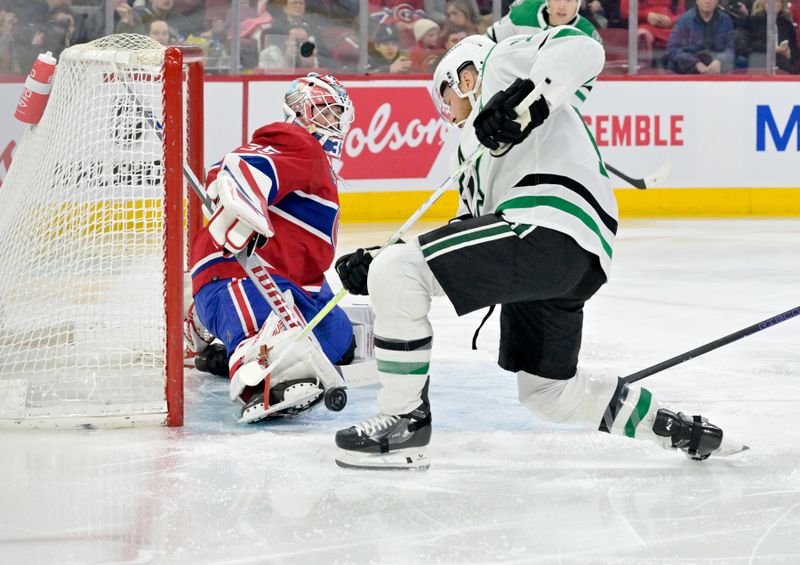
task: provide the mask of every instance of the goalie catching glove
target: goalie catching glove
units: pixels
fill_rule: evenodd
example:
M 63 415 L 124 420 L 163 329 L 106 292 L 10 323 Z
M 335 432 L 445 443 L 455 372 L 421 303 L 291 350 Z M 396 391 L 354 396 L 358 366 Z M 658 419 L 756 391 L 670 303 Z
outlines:
M 528 109 L 530 116 L 530 122 L 523 128 L 523 116 L 517 116 L 516 108 L 534 89 L 534 83 L 529 79 L 522 79 L 518 78 L 508 88 L 493 95 L 489 101 L 475 118 L 474 125 L 476 135 L 480 143 L 491 150 L 497 150 L 503 145 L 515 145 L 525 140 L 532 130 L 544 123 L 550 112 L 548 104 L 543 95 L 536 99 Z
M 267 197 L 270 187 L 265 191 L 259 186 L 250 182 L 245 178 L 239 178 L 238 172 L 249 165 L 234 154 L 229 154 L 224 159 L 221 171 L 215 180 L 208 185 L 207 194 L 216 203 L 216 208 L 208 223 L 209 233 L 217 244 L 236 254 L 246 248 L 249 256 L 256 247 L 261 247 L 275 234 L 268 216 L 268 206 Z

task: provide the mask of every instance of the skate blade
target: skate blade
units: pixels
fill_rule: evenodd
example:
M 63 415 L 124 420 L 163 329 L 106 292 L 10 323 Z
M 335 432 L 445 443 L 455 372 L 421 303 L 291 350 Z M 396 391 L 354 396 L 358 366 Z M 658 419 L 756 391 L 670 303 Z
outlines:
M 731 440 L 727 440 L 723 435 L 723 440 L 721 446 L 711 454 L 714 457 L 726 457 L 740 453 L 749 450 L 749 446 Z
M 400 450 L 394 453 L 384 454 L 373 454 L 353 452 L 340 449 L 335 461 L 340 468 L 367 470 L 406 470 L 425 471 L 430 467 L 430 461 L 423 451 L 410 449 Z
M 281 411 L 301 405 L 314 400 L 324 392 L 318 388 L 315 390 L 300 396 L 292 398 L 270 406 L 265 411 L 263 403 L 256 404 L 245 410 L 236 424 L 250 424 L 258 422 Z

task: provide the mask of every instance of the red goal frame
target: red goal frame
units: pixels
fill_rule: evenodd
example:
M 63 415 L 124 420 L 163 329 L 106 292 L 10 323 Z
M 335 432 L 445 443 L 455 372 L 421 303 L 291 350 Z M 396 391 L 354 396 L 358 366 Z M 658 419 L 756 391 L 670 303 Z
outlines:
M 204 80 L 203 53 L 199 46 L 173 46 L 166 49 L 163 66 L 163 106 L 164 220 L 164 264 L 166 335 L 166 396 L 168 412 L 166 422 L 169 427 L 183 426 L 184 416 L 184 389 L 183 298 L 184 272 L 187 268 L 188 245 L 204 223 L 200 203 L 184 178 L 184 163 L 190 168 L 201 182 L 204 178 L 203 155 L 203 94 Z

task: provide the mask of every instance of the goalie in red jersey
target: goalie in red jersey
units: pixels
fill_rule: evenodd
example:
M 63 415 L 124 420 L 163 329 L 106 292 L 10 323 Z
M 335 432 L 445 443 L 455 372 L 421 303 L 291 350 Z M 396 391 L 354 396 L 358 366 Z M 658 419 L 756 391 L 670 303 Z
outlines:
M 334 259 L 339 217 L 337 179 L 329 159 L 341 157 L 345 137 L 355 113 L 346 89 L 332 76 L 313 73 L 293 81 L 285 95 L 283 109 L 287 120 L 257 128 L 250 142 L 230 152 L 208 172 L 206 184 L 210 196 L 217 199 L 217 211 L 192 243 L 191 251 L 192 305 L 187 316 L 186 333 L 196 353 L 198 369 L 230 376 L 230 397 L 242 406 L 242 421 L 252 422 L 262 419 L 266 385 L 248 386 L 236 374 L 246 364 L 264 362 L 262 352 L 278 350 L 292 342 L 296 336 L 280 322 L 232 254 L 246 244 L 257 245 L 254 251 L 262 258 L 289 305 L 307 322 L 334 296 L 324 275 Z M 340 307 L 335 307 L 313 330 L 314 340 L 305 340 L 291 347 L 292 359 L 280 364 L 270 376 L 267 406 L 302 396 L 302 401 L 278 415 L 295 415 L 320 401 L 323 392 L 314 374 L 313 356 L 323 355 L 334 364 L 348 364 L 353 358 L 355 345 L 351 321 Z M 257 205 L 248 210 L 236 209 L 249 203 L 241 198 L 226 198 L 232 190 L 247 193 Z M 203 327 L 224 344 L 224 349 L 201 339 Z M 313 387 L 319 388 L 319 394 L 309 400 Z M 252 225 L 241 219 L 254 214 Z

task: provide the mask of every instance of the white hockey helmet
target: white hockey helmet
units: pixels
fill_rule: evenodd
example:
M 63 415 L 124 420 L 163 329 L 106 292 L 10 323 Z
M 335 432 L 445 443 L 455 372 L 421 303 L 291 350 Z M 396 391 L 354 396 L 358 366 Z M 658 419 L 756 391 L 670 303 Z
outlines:
M 354 118 L 354 110 L 352 102 L 346 90 L 333 75 L 321 75 L 312 72 L 306 76 L 295 79 L 290 85 L 284 97 L 283 110 L 287 122 L 296 123 L 311 133 L 321 144 L 325 152 L 332 157 L 341 158 L 345 137 Z
M 483 64 L 490 51 L 496 44 L 486 36 L 480 35 L 472 35 L 463 39 L 444 54 L 434 72 L 432 90 L 432 96 L 437 109 L 442 118 L 449 124 L 459 126 L 452 123 L 452 110 L 444 99 L 443 94 L 446 87 L 451 87 L 459 98 L 468 98 L 473 107 L 477 104 L 477 92 L 480 88 Z M 479 72 L 475 86 L 471 91 L 463 92 L 460 87 L 459 73 L 469 65 L 474 65 Z

